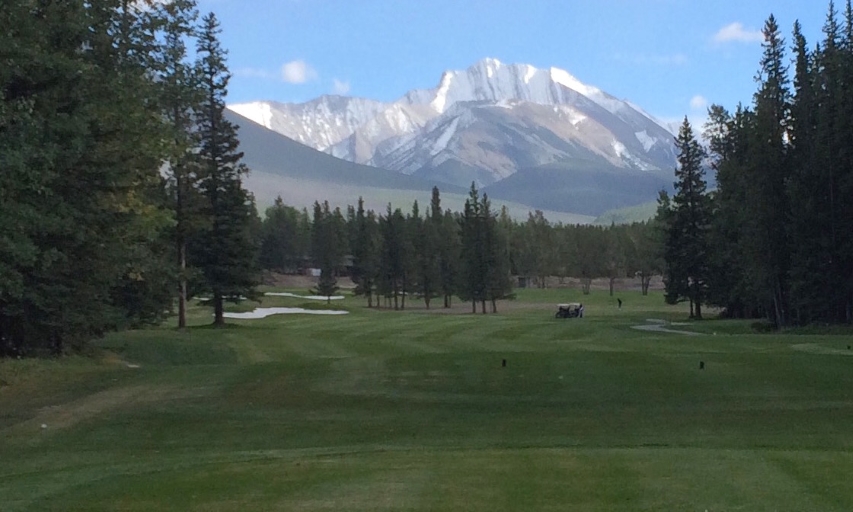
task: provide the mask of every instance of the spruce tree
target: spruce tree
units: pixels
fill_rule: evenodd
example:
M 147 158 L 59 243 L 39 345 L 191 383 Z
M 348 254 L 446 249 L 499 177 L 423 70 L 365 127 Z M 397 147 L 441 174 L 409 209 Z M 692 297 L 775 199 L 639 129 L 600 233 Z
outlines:
M 359 197 L 358 204 L 354 219 L 355 227 L 355 234 L 352 245 L 353 264 L 352 279 L 356 286 L 355 295 L 367 297 L 368 307 L 373 307 L 373 297 L 378 269 L 379 248 L 377 241 L 377 226 L 375 216 L 372 211 L 365 212 L 363 199 Z
M 790 216 L 790 208 L 786 192 L 786 185 L 791 170 L 787 152 L 790 105 L 784 43 L 774 16 L 770 16 L 765 24 L 761 68 L 757 79 L 760 83 L 759 91 L 755 95 L 755 114 L 750 155 L 747 170 L 748 201 L 745 206 L 745 230 L 741 239 L 746 263 L 745 274 L 748 278 L 759 302 L 763 303 L 768 316 L 779 328 L 787 324 L 789 255 L 786 224 Z
M 462 300 L 470 300 L 472 304 L 472 313 L 476 313 L 478 302 L 485 301 L 486 293 L 486 255 L 483 224 L 482 205 L 476 185 L 472 182 L 468 197 L 466 200 L 460 220 L 460 227 L 461 249 L 459 295 Z
M 452 306 L 452 298 L 456 290 L 459 262 L 459 245 L 458 224 L 454 219 L 451 210 L 442 211 L 440 193 L 438 187 L 433 187 L 431 199 L 429 220 L 433 234 L 437 238 L 432 250 L 436 253 L 438 260 L 438 279 L 436 285 L 436 289 L 443 298 L 443 304 L 446 309 Z
M 424 301 L 426 308 L 429 309 L 432 299 L 439 296 L 440 287 L 441 255 L 439 248 L 441 244 L 440 235 L 440 222 L 443 216 L 439 208 L 432 207 L 427 211 L 424 220 L 416 220 L 414 232 L 415 236 L 413 240 L 414 255 L 418 263 L 418 290 Z M 437 209 L 438 223 L 433 217 Z
M 487 194 L 483 194 L 482 203 L 484 238 L 486 267 L 485 284 L 485 299 L 491 303 L 491 313 L 497 313 L 497 300 L 511 298 L 513 289 L 510 271 L 510 260 L 507 234 L 500 226 L 496 216 L 492 213 L 490 201 Z
M 200 227 L 199 212 L 202 204 L 198 189 L 198 169 L 194 156 L 198 143 L 192 117 L 195 110 L 199 109 L 201 99 L 198 67 L 189 61 L 185 40 L 194 35 L 198 15 L 195 0 L 175 0 L 161 6 L 164 22 L 164 37 L 158 65 L 161 102 L 165 131 L 168 135 L 169 154 L 167 176 L 175 222 L 174 237 L 177 265 L 178 329 L 186 328 L 186 309 L 188 286 L 187 248 L 191 233 Z
M 334 271 L 327 268 L 321 269 L 321 274 L 318 281 L 317 287 L 311 290 L 313 294 L 327 298 L 327 304 L 331 303 L 331 296 L 335 295 L 339 289 L 337 282 L 337 278 Z
M 674 282 L 667 282 L 667 293 L 674 296 L 687 298 L 693 307 L 693 317 L 702 319 L 701 307 L 704 302 L 707 284 L 709 251 L 708 244 L 708 236 L 711 220 L 710 205 L 706 190 L 703 165 L 706 153 L 695 137 L 689 121 L 685 118 L 679 131 L 676 144 L 679 151 L 676 172 L 675 193 L 672 199 L 672 211 L 668 226 L 669 232 L 666 242 L 669 257 L 667 262 L 673 269 Z
M 22 355 L 45 352 L 60 353 L 82 347 L 89 339 L 109 331 L 160 318 L 169 301 L 161 295 L 163 283 L 158 244 L 169 217 L 160 209 L 158 166 L 164 155 L 160 143 L 160 120 L 151 114 L 150 106 L 156 103 L 149 69 L 154 18 L 129 3 L 7 2 L 0 5 L 0 39 L 5 54 L 0 77 L 0 213 L 0 242 L 0 355 Z
M 251 196 L 242 186 L 242 178 L 249 170 L 240 162 L 242 155 L 238 149 L 237 128 L 224 118 L 225 100 L 230 74 L 225 62 L 226 52 L 219 43 L 220 24 L 212 12 L 203 18 L 197 49 L 201 62 L 201 88 L 204 94 L 196 118 L 200 144 L 198 156 L 201 179 L 200 186 L 206 202 L 203 212 L 208 224 L 196 239 L 195 247 L 198 265 L 202 269 L 207 286 L 212 294 L 215 325 L 224 325 L 224 301 L 239 301 L 243 297 L 256 297 L 257 274 L 255 266 L 255 244 L 252 233 L 254 203 Z

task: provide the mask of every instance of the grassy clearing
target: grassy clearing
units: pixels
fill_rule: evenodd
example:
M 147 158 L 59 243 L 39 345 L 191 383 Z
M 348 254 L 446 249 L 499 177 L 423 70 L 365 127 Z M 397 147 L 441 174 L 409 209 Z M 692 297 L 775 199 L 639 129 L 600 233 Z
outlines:
M 695 337 L 632 330 L 647 319 L 684 320 L 685 308 L 664 306 L 660 297 L 621 292 L 623 310 L 604 292 L 585 297 L 567 290 L 520 290 L 518 301 L 501 305 L 501 315 L 429 314 L 420 306 L 405 312 L 365 310 L 361 300 L 332 301 L 331 308 L 352 311 L 346 316 L 274 316 L 261 320 L 235 321 L 226 329 L 209 329 L 209 310 L 193 308 L 191 329 L 182 334 L 169 327 L 113 335 L 99 343 L 100 358 L 0 363 L 0 510 L 563 510 L 851 510 L 853 495 L 846 476 L 853 467 L 853 444 L 849 428 L 853 415 L 853 337 L 842 335 L 749 333 L 748 324 L 716 320 L 676 327 L 706 333 Z M 554 302 L 584 301 L 588 317 L 581 320 L 554 320 Z M 262 306 L 304 306 L 305 299 L 268 296 Z

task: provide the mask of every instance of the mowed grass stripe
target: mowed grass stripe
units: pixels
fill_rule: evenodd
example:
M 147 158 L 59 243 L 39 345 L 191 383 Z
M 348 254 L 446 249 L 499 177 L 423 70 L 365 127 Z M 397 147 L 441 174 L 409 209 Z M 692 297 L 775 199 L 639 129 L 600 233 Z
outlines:
M 853 510 L 853 491 L 845 484 L 853 450 L 848 429 L 853 419 L 853 358 L 848 357 L 849 336 L 750 335 L 748 323 L 710 321 L 677 328 L 704 332 L 696 337 L 631 330 L 648 318 L 684 319 L 684 306 L 666 307 L 660 298 L 622 293 L 626 305 L 619 311 L 603 293 L 585 297 L 588 319 L 554 320 L 552 302 L 565 292 L 527 290 L 517 304 L 502 304 L 500 315 L 449 314 L 445 312 L 366 310 L 361 299 L 339 301 L 328 307 L 349 309 L 350 315 L 331 317 L 285 315 L 254 321 L 235 321 L 227 329 L 210 329 L 208 310 L 192 309 L 195 326 L 182 334 L 168 327 L 113 335 L 100 343 L 101 360 L 0 361 L 6 385 L 0 391 L 0 510 Z M 281 299 L 275 305 L 301 305 L 301 299 Z
M 10 510 L 23 510 L 28 504 L 40 510 L 75 510 L 67 505 L 83 497 L 88 510 L 130 510 L 157 504 L 159 510 L 350 510 L 390 510 L 413 509 L 468 510 L 659 510 L 663 509 L 754 510 L 844 510 L 844 500 L 837 502 L 852 463 L 849 456 L 818 485 L 799 464 L 787 468 L 779 460 L 810 460 L 822 457 L 812 452 L 765 452 L 749 450 L 710 451 L 698 449 L 637 448 L 633 449 L 569 449 L 402 451 L 314 456 L 294 456 L 208 461 L 192 466 L 178 464 L 161 466 L 115 467 L 108 478 L 84 470 L 64 474 L 62 483 L 39 488 L 36 500 L 9 500 Z M 152 490 L 174 497 L 168 502 L 158 501 Z

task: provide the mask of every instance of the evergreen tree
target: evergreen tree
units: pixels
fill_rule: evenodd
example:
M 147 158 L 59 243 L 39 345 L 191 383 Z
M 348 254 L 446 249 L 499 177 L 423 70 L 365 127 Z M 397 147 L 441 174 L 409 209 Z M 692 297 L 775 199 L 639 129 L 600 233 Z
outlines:
M 339 289 L 337 285 L 337 278 L 334 272 L 327 268 L 321 269 L 321 274 L 318 281 L 317 287 L 310 292 L 316 295 L 327 297 L 327 304 L 331 304 L 331 296 L 335 295 Z
M 708 271 L 708 233 L 710 228 L 711 216 L 709 199 L 706 190 L 707 186 L 704 177 L 703 161 L 706 155 L 704 150 L 696 139 L 689 121 L 685 118 L 678 135 L 676 144 L 679 151 L 674 195 L 668 221 L 668 235 L 666 239 L 667 255 L 667 265 L 672 269 L 671 280 L 667 281 L 667 294 L 672 298 L 686 298 L 691 302 L 692 314 L 695 318 L 702 318 L 701 307 L 705 301 Z
M 380 261 L 381 272 L 380 287 L 386 297 L 393 301 L 394 309 L 399 310 L 401 306 L 400 301 L 401 297 L 405 291 L 406 270 L 406 219 L 399 208 L 392 210 L 390 203 L 387 208 L 386 216 L 380 222 L 382 237 L 382 249 Z
M 614 294 L 614 287 L 616 279 L 623 277 L 627 274 L 627 269 L 629 262 L 629 253 L 630 241 L 627 239 L 623 229 L 612 224 L 607 232 L 605 251 L 603 255 L 603 262 L 609 286 L 609 294 L 612 298 Z
M 709 245 L 714 248 L 709 258 L 709 280 L 707 294 L 708 302 L 724 309 L 723 315 L 737 318 L 755 315 L 758 306 L 745 269 L 746 263 L 743 254 L 742 241 L 748 221 L 745 206 L 748 199 L 747 170 L 750 160 L 751 132 L 755 117 L 751 111 L 740 106 L 733 115 L 720 106 L 714 105 L 709 110 L 709 121 L 706 125 L 706 137 L 709 141 L 712 167 L 716 174 L 717 189 L 712 200 L 712 223 L 709 235 Z
M 198 67 L 188 61 L 185 39 L 194 35 L 198 15 L 195 0 L 175 0 L 161 6 L 164 23 L 164 38 L 158 64 L 161 101 L 165 130 L 168 134 L 169 146 L 168 170 L 167 175 L 175 221 L 174 236 L 177 264 L 178 328 L 186 328 L 186 308 L 188 284 L 187 250 L 188 241 L 193 231 L 200 228 L 202 221 L 199 216 L 202 203 L 198 189 L 198 175 L 194 152 L 198 144 L 192 116 L 199 106 L 201 100 Z
M 315 201 L 313 209 L 313 220 L 311 230 L 311 254 L 315 268 L 327 269 L 331 272 L 337 274 L 343 263 L 347 250 L 347 232 L 346 223 L 339 208 L 332 210 L 327 200 L 321 204 Z
M 794 80 L 794 96 L 791 106 L 791 149 L 792 171 L 787 188 L 791 206 L 791 217 L 788 231 L 791 255 L 791 306 L 798 323 L 807 322 L 831 310 L 834 271 L 827 272 L 827 263 L 832 264 L 834 222 L 832 192 L 833 186 L 831 178 L 835 158 L 817 148 L 830 140 L 836 113 L 819 108 L 834 94 L 835 84 L 818 94 L 821 87 L 815 67 L 815 58 L 808 50 L 806 42 L 798 22 L 794 28 L 795 73 Z M 827 38 L 829 61 L 837 61 L 837 27 L 834 20 L 834 9 L 831 5 Z M 835 76 L 838 69 L 824 71 Z
M 452 297 L 457 293 L 459 280 L 461 252 L 461 243 L 458 217 L 450 210 L 446 209 L 439 225 L 441 242 L 440 248 L 441 252 L 440 286 L 444 301 L 444 307 L 449 309 L 452 305 Z
M 355 228 L 355 235 L 352 243 L 353 261 L 352 280 L 356 285 L 355 294 L 367 297 L 369 307 L 373 307 L 373 295 L 378 272 L 379 254 L 378 233 L 375 215 L 372 211 L 365 212 L 363 199 L 359 196 L 358 205 L 354 218 Z
M 422 223 L 419 219 L 415 221 L 415 236 L 413 240 L 414 254 L 419 264 L 418 272 L 418 291 L 424 300 L 426 308 L 430 308 L 431 300 L 440 295 L 441 265 L 441 254 L 439 248 L 442 242 L 440 238 L 440 228 L 443 215 L 439 208 L 432 207 L 427 212 L 425 218 Z M 437 219 L 433 218 L 437 209 Z
M 787 312 L 789 257 L 786 224 L 791 212 L 786 193 L 786 184 L 789 174 L 789 166 L 786 143 L 789 125 L 789 97 L 787 71 L 784 61 L 784 42 L 774 17 L 770 15 L 763 30 L 765 40 L 758 79 L 761 85 L 755 96 L 755 115 L 749 164 L 746 168 L 749 201 L 745 205 L 745 230 L 741 239 L 746 263 L 745 273 L 759 302 L 763 304 L 770 319 L 779 327 L 787 325 Z
M 262 268 L 273 270 L 283 273 L 293 273 L 297 271 L 305 255 L 305 234 L 300 223 L 301 212 L 292 207 L 284 204 L 280 196 L 275 200 L 273 205 L 266 210 L 261 230 L 261 237 L 259 261 Z
M 460 219 L 461 249 L 459 296 L 463 300 L 470 300 L 472 304 L 472 313 L 476 313 L 477 303 L 481 302 L 485 303 L 487 282 L 486 281 L 486 250 L 484 236 L 482 206 L 476 185 L 472 182 L 468 197 L 464 205 L 464 209 Z
M 58 353 L 79 348 L 88 340 L 110 330 L 158 319 L 169 305 L 161 303 L 164 277 L 157 252 L 168 217 L 160 207 L 158 166 L 164 156 L 160 142 L 160 121 L 149 109 L 156 99 L 148 71 L 152 52 L 151 35 L 155 28 L 154 17 L 129 4 L 64 2 L 6 2 L 0 6 L 0 42 L 5 52 L 0 74 L 0 217 L 0 355 L 23 355 L 48 351 Z
M 486 267 L 485 278 L 485 299 L 491 303 L 491 313 L 497 313 L 497 300 L 511 298 L 513 289 L 510 271 L 509 249 L 506 234 L 499 226 L 496 217 L 491 210 L 491 205 L 487 194 L 483 194 L 481 210 L 483 217 L 485 263 Z M 481 312 L 485 313 L 485 301 Z
M 433 187 L 431 198 L 429 219 L 431 235 L 435 237 L 435 241 L 432 250 L 438 266 L 435 292 L 443 297 L 443 303 L 445 308 L 451 307 L 453 296 L 456 290 L 459 262 L 459 247 L 458 224 L 455 220 L 450 210 L 442 211 L 440 193 L 438 187 Z
M 212 13 L 204 17 L 197 48 L 201 61 L 201 86 L 204 96 L 196 116 L 200 145 L 198 156 L 202 178 L 200 185 L 206 201 L 204 212 L 209 224 L 197 238 L 195 247 L 199 266 L 203 271 L 206 283 L 211 291 L 215 325 L 224 325 L 224 301 L 238 301 L 243 297 L 254 298 L 256 294 L 257 275 L 254 266 L 256 250 L 251 232 L 254 213 L 254 204 L 251 196 L 242 186 L 241 177 L 249 171 L 241 162 L 242 154 L 238 150 L 237 128 L 224 118 L 225 98 L 230 75 L 225 62 L 226 51 L 221 48 L 218 38 L 220 31 L 218 20 Z

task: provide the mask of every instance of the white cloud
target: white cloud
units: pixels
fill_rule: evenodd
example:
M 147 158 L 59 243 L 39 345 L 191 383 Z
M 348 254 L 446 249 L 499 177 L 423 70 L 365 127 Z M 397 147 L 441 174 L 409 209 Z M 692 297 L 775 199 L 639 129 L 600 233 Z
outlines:
M 334 94 L 345 95 L 350 91 L 350 85 L 349 81 L 342 81 L 335 78 L 333 81 L 333 90 Z
M 690 105 L 691 109 L 696 110 L 701 110 L 705 109 L 708 105 L 708 101 L 703 95 L 697 95 L 690 99 Z
M 300 84 L 317 79 L 318 75 L 316 71 L 304 61 L 300 59 L 301 60 L 295 60 L 284 64 L 281 69 L 281 77 L 284 82 L 295 84 Z
M 750 43 L 764 41 L 764 36 L 760 30 L 749 30 L 744 27 L 742 23 L 738 22 L 734 22 L 720 29 L 713 37 L 713 41 L 716 43 L 739 42 Z

